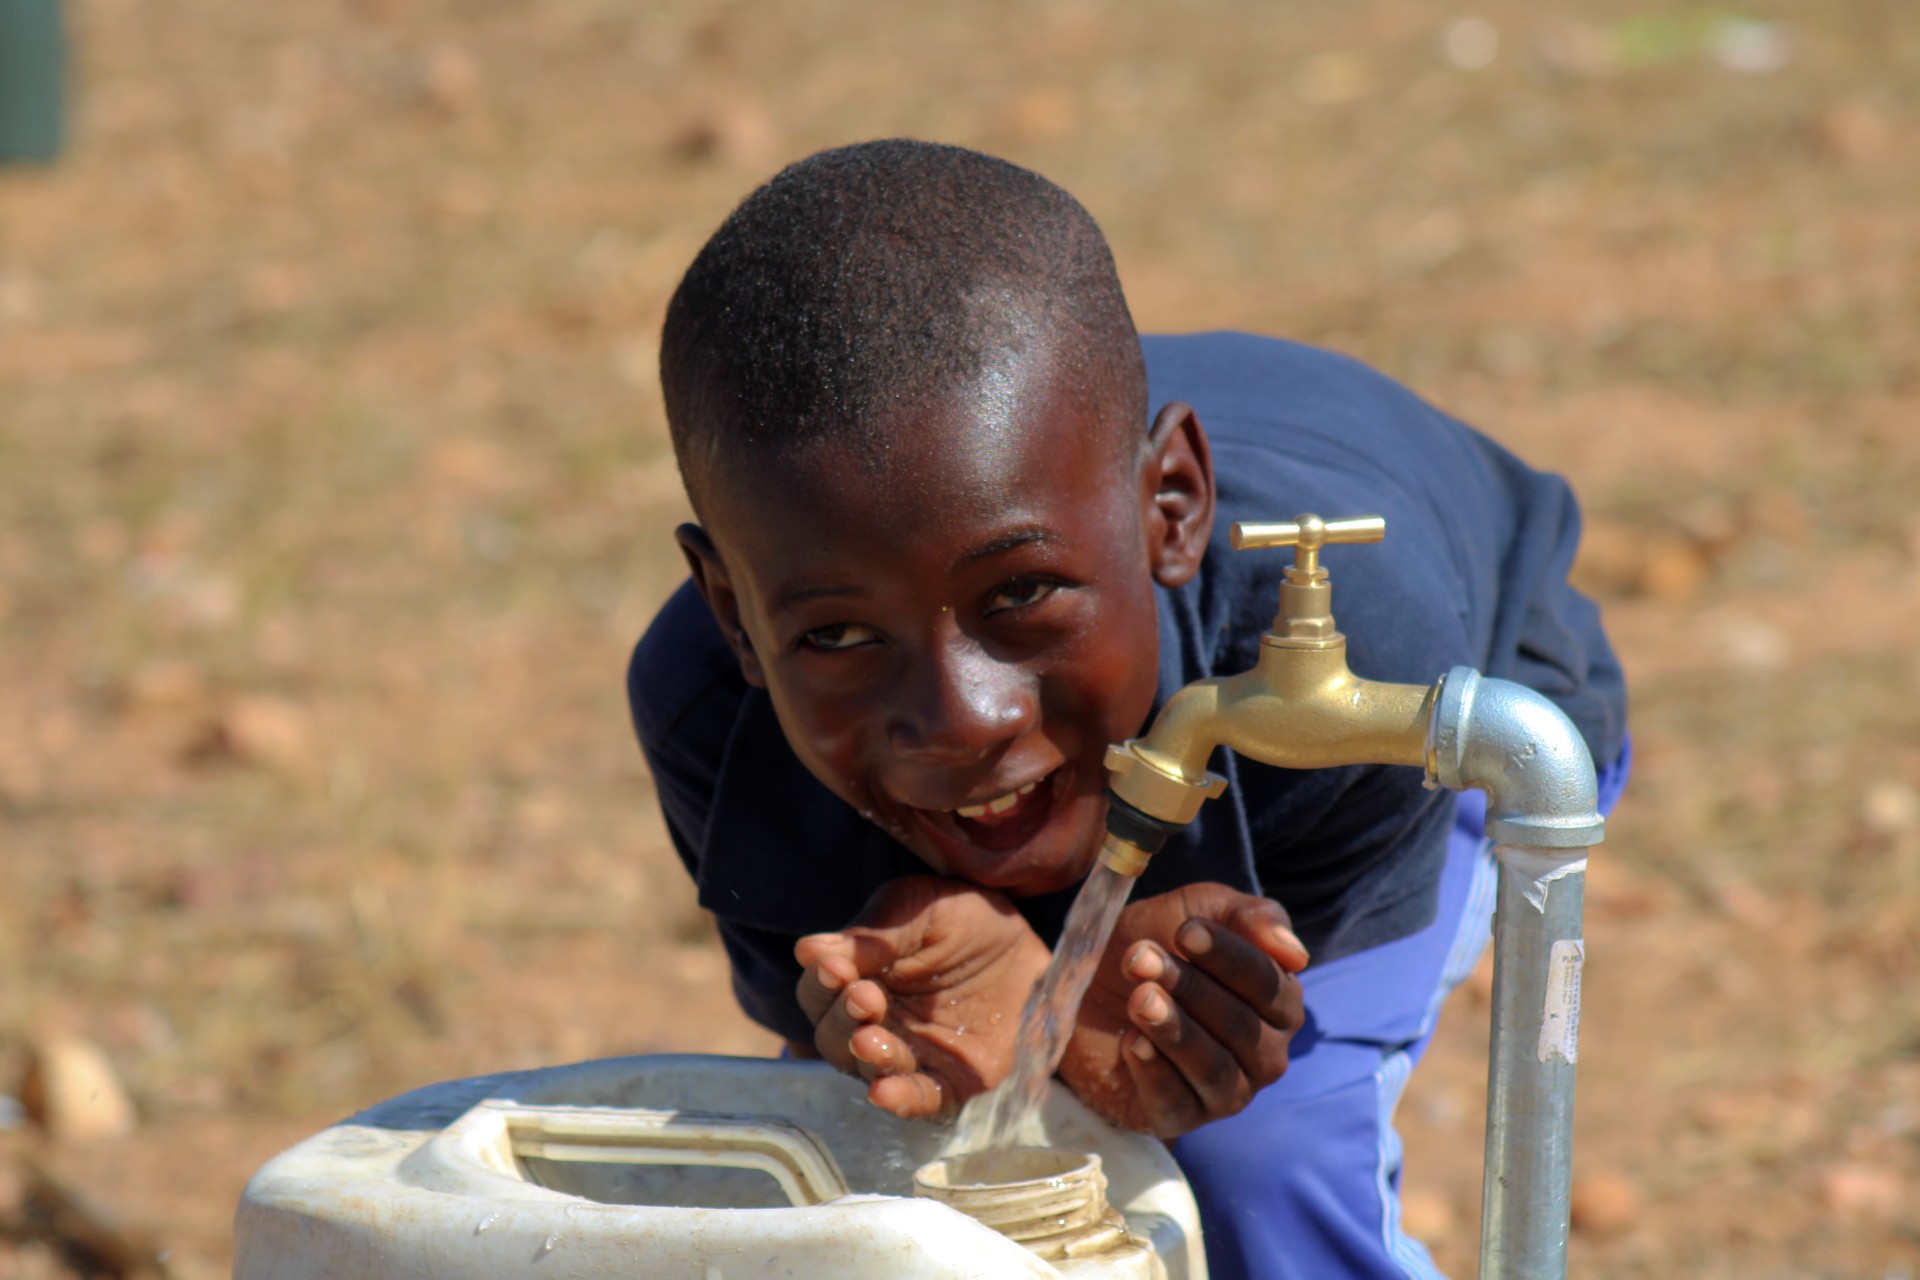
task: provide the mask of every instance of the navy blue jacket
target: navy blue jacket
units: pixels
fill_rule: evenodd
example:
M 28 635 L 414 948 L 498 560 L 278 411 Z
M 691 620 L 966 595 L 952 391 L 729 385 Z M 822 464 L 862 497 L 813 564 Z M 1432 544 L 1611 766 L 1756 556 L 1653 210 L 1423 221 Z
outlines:
M 1196 579 L 1177 591 L 1159 589 L 1160 702 L 1191 680 L 1248 669 L 1273 615 L 1288 551 L 1232 552 L 1225 533 L 1233 521 L 1384 514 L 1386 542 L 1326 549 L 1335 616 L 1355 673 L 1374 680 L 1430 683 L 1456 664 L 1527 684 L 1552 697 L 1580 727 L 1597 761 L 1613 761 L 1624 739 L 1624 679 L 1592 604 L 1566 583 L 1579 538 L 1579 508 L 1563 479 L 1531 469 L 1497 445 L 1356 360 L 1296 344 L 1235 333 L 1143 338 L 1152 407 L 1177 399 L 1193 405 L 1212 445 L 1219 504 L 1213 539 Z M 800 971 L 790 952 L 799 935 L 842 928 L 885 880 L 930 869 L 818 784 L 791 753 L 766 694 L 747 685 L 711 614 L 689 582 L 669 600 L 635 650 L 627 682 L 632 715 L 675 847 L 720 926 L 742 1008 L 763 1025 L 793 1040 L 813 1038 L 793 994 Z M 1213 763 L 1231 785 L 1148 866 L 1136 897 L 1210 880 L 1279 900 L 1318 963 L 1411 934 L 1433 919 L 1453 799 L 1424 789 L 1419 769 L 1389 765 L 1293 772 L 1241 761 L 1223 750 Z M 1072 892 L 1020 900 L 1021 911 L 1051 943 Z

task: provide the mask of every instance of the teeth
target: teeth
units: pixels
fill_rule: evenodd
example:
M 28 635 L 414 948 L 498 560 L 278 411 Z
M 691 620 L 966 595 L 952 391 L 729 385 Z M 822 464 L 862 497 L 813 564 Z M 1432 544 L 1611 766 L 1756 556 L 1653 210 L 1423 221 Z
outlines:
M 1034 791 L 1037 785 L 1036 781 L 1004 795 L 978 805 L 960 807 L 954 811 L 959 817 L 976 820 L 988 816 L 999 816 L 1015 808 L 1020 800 Z

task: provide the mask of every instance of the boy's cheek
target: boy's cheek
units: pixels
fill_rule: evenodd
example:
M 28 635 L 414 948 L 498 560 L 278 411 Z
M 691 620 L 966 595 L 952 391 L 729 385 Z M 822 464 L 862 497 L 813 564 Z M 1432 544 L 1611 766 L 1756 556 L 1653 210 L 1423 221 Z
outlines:
M 788 680 L 776 678 L 766 686 L 783 734 L 799 761 L 819 780 L 848 803 L 862 803 L 855 795 L 858 779 L 853 767 L 859 756 L 857 735 L 845 714 L 836 714 L 831 706 L 821 706 L 821 699 L 798 696 Z

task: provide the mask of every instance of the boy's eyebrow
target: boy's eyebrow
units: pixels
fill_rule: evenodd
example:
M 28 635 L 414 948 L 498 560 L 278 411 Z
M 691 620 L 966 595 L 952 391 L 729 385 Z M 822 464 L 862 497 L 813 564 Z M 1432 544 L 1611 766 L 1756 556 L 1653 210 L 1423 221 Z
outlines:
M 816 599 L 832 597 L 860 597 L 869 594 L 866 588 L 856 583 L 828 584 L 790 587 L 775 594 L 771 606 L 774 611 L 783 611 L 799 604 Z
M 1055 540 L 1054 533 L 1044 528 L 1037 526 L 1014 531 L 963 554 L 956 563 L 962 565 L 974 563 L 1022 546 Z

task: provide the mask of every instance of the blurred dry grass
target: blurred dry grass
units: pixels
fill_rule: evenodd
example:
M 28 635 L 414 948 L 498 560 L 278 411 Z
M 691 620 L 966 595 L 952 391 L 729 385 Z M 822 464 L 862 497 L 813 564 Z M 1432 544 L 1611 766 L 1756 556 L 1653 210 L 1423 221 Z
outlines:
M 92 0 L 75 6 L 83 85 L 76 150 L 59 170 L 0 175 L 0 1083 L 38 1027 L 66 1027 L 106 1046 L 144 1116 L 135 1136 L 42 1151 L 71 1179 L 161 1230 L 180 1275 L 217 1272 L 240 1180 L 269 1153 L 323 1122 L 413 1084 L 503 1067 L 664 1048 L 765 1049 L 726 999 L 724 965 L 667 846 L 623 719 L 624 652 L 680 573 L 665 534 L 681 513 L 652 370 L 659 314 L 681 267 L 732 202 L 784 160 L 835 142 L 899 132 L 977 145 L 1039 168 L 1077 193 L 1109 228 L 1143 328 L 1260 328 L 1352 350 L 1576 482 L 1592 519 L 1582 566 L 1631 668 L 1640 772 L 1594 875 L 1580 1151 L 1589 1203 L 1575 1261 L 1582 1275 L 1911 1276 L 1920 1250 L 1920 589 L 1920 167 L 1920 21 L 1898 0 L 1712 7 L 1488 0 L 1468 15 L 1402 0 L 897 6 L 395 0 L 257 5 Z M 1470 1271 L 1478 1162 L 1473 991 L 1408 1100 L 1411 1200 L 1447 1266 Z M 0 1273 L 59 1274 L 43 1248 L 0 1244 Z

